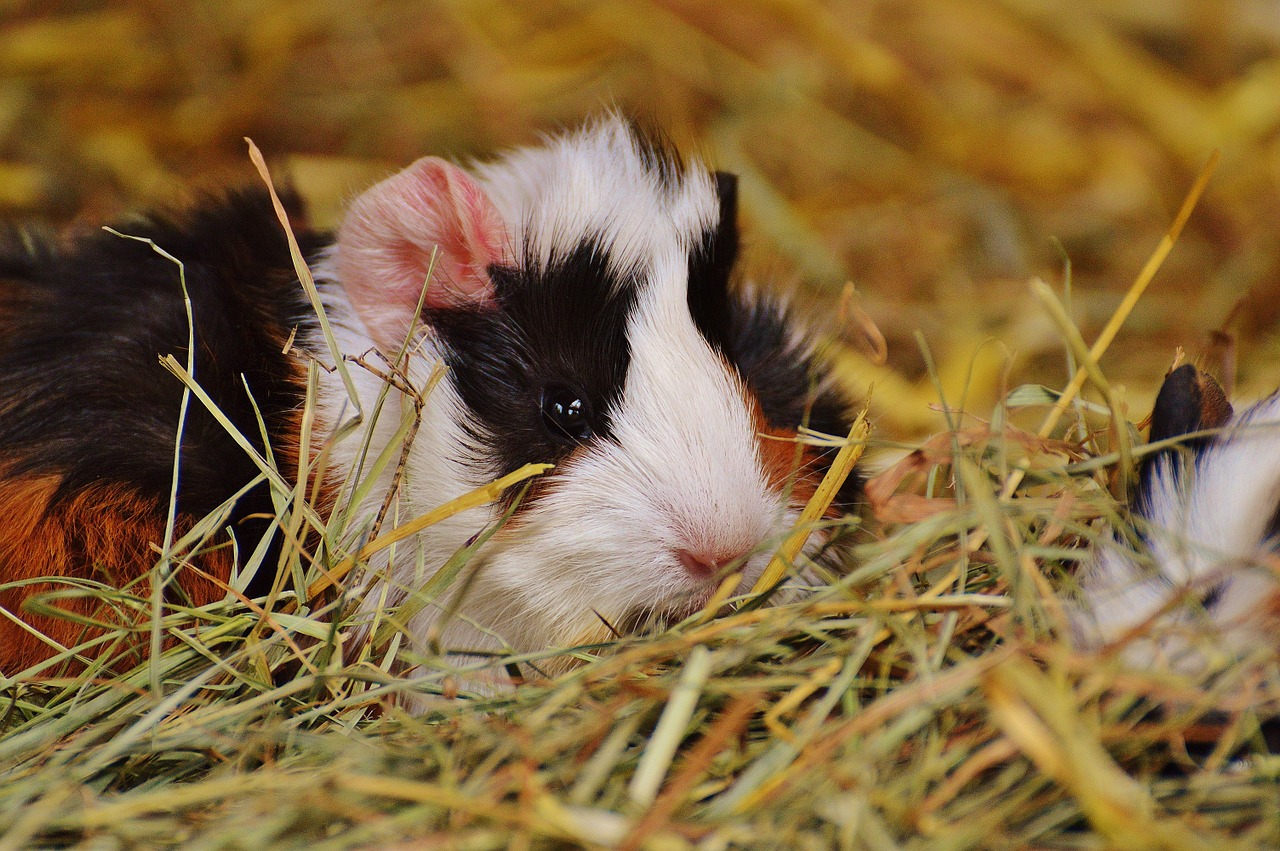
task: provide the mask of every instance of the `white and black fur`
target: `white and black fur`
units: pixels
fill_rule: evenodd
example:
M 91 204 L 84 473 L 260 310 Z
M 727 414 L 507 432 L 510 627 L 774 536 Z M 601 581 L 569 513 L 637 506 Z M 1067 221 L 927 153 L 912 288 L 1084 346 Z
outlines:
M 1093 647 L 1121 642 L 1124 660 L 1137 667 L 1205 673 L 1226 662 L 1255 652 L 1280 652 L 1280 395 L 1273 395 L 1235 414 L 1217 383 L 1190 363 L 1169 373 L 1158 396 L 1150 427 L 1152 443 L 1186 435 L 1187 439 L 1148 456 L 1142 465 L 1133 510 L 1141 546 L 1136 549 L 1117 539 L 1100 543 L 1081 580 L 1084 599 L 1073 621 L 1078 642 Z
M 322 504 L 349 500 L 367 429 L 370 459 L 382 452 L 440 364 L 448 371 L 428 394 L 398 485 L 392 463 L 355 513 L 365 534 L 394 484 L 393 520 L 407 520 L 532 461 L 556 464 L 472 560 L 463 598 L 429 604 L 407 625 L 413 651 L 428 653 L 427 638 L 443 628 L 442 645 L 455 651 L 557 647 L 701 608 L 731 565 L 749 588 L 826 468 L 830 453 L 794 443 L 801 423 L 828 434 L 848 431 L 847 407 L 814 357 L 806 336 L 776 303 L 731 285 L 738 252 L 735 179 L 684 160 L 658 137 L 608 117 L 468 171 L 439 159 L 423 159 L 356 198 L 333 240 L 308 228 L 297 201 L 287 201 L 343 357 L 367 363 L 394 356 L 407 339 L 410 394 L 393 388 L 379 418 L 370 417 L 385 384 L 377 371 L 348 362 L 359 400 L 350 399 L 291 265 L 288 249 L 265 192 L 249 191 L 207 201 L 184 213 L 120 225 L 184 261 L 195 321 L 195 377 L 242 432 L 257 440 L 256 404 L 282 471 L 294 471 L 307 361 L 321 362 L 316 446 L 329 452 Z M 29 594 L 58 585 L 29 580 L 66 574 L 118 583 L 143 576 L 166 513 L 181 385 L 156 363 L 166 353 L 185 361 L 188 328 L 173 265 L 143 244 L 100 232 L 58 240 L 11 237 L 0 258 L 0 509 L 21 517 L 0 538 L 0 639 L 0 673 L 36 662 L 56 649 L 15 624 L 22 619 L 65 644 L 77 636 L 55 619 L 21 613 Z M 374 558 L 359 589 L 367 610 L 398 603 L 511 506 L 509 500 L 453 516 Z M 248 482 L 257 470 L 216 421 L 195 405 L 183 438 L 178 527 L 185 529 Z M 262 485 L 237 502 L 221 541 L 235 540 L 241 557 L 272 531 L 270 495 Z M 198 603 L 218 598 L 235 560 L 225 546 L 201 563 L 215 583 L 179 572 L 173 591 Z M 853 508 L 861 484 L 855 474 L 837 499 L 836 512 Z M 249 591 L 261 593 L 273 577 L 260 575 Z M 440 613 L 452 603 L 457 615 L 443 626 Z

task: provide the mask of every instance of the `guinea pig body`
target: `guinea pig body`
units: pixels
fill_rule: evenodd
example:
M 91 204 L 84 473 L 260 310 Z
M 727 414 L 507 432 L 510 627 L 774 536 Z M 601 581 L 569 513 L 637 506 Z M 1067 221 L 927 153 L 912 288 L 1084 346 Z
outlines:
M 118 225 L 123 232 L 152 240 L 183 262 L 183 270 L 145 243 L 99 230 L 58 240 L 13 231 L 5 236 L 0 258 L 0 673 L 14 673 L 89 635 L 77 621 L 23 611 L 26 599 L 39 591 L 66 595 L 54 605 L 93 620 L 129 620 L 137 613 L 113 612 L 92 593 L 98 587 L 133 588 L 156 564 L 167 526 L 183 386 L 157 359 L 169 353 L 186 365 L 190 332 L 182 281 L 193 305 L 195 378 L 259 455 L 266 453 L 257 419 L 261 415 L 280 469 L 297 471 L 297 439 L 306 386 L 306 362 L 282 353 L 293 329 L 316 321 L 290 265 L 288 246 L 265 193 L 242 193 L 202 204 L 177 219 L 139 219 Z M 191 400 L 183 433 L 174 533 L 179 537 L 250 484 L 259 468 L 201 403 Z M 230 535 L 241 548 L 240 561 L 269 532 L 273 503 L 264 484 L 236 498 L 223 520 L 227 529 L 190 569 L 179 569 L 170 599 L 204 604 L 223 597 L 236 557 Z M 322 244 L 300 227 L 306 249 L 314 255 Z
M 1100 544 L 1083 577 L 1084 604 L 1075 616 L 1075 634 L 1090 647 L 1123 640 L 1126 660 L 1138 667 L 1160 666 L 1187 672 L 1204 671 L 1214 659 L 1232 659 L 1264 647 L 1280 652 L 1280 578 L 1276 558 L 1280 534 L 1280 396 L 1269 397 L 1236 414 L 1213 378 L 1186 364 L 1169 374 L 1158 396 L 1151 424 L 1151 442 L 1205 432 L 1148 456 L 1141 467 L 1133 509 L 1145 552 L 1136 551 L 1118 541 Z
M 452 650 L 538 650 L 689 613 L 703 606 L 728 570 L 740 571 L 748 588 L 826 469 L 823 451 L 795 443 L 800 423 L 831 434 L 848 430 L 845 403 L 830 387 L 802 334 L 776 304 L 729 287 L 738 248 L 735 185 L 614 118 L 467 171 L 438 159 L 423 159 L 356 198 L 333 241 L 295 224 L 358 398 L 352 399 L 293 271 L 285 238 L 264 193 L 249 193 L 199 207 L 174 221 L 148 220 L 119 230 L 149 239 L 184 264 L 196 339 L 195 378 L 260 453 L 273 452 L 279 471 L 295 476 L 309 359 L 321 363 L 312 447 L 327 446 L 322 505 L 357 500 L 348 551 L 358 549 L 395 488 L 385 530 L 531 462 L 553 463 L 470 561 L 465 579 L 414 615 L 406 631 L 420 653 L 435 634 Z M 101 232 L 63 245 L 16 243 L 8 250 L 0 311 L 0 498 L 21 521 L 0 533 L 0 602 L 0 671 L 14 671 L 54 651 L 21 624 L 22 619 L 65 643 L 79 628 L 20 612 L 23 601 L 53 575 L 121 584 L 146 574 L 166 521 L 182 385 L 156 362 L 165 353 L 185 362 L 188 327 L 175 265 L 144 244 Z M 196 603 L 217 599 L 235 564 L 272 534 L 270 494 L 263 483 L 237 497 L 259 468 L 215 419 L 193 403 L 184 431 L 178 490 L 179 532 L 227 502 L 225 546 L 178 568 L 177 586 Z M 364 607 L 398 604 L 511 506 L 508 500 L 453 516 L 375 556 L 365 572 Z M 359 480 L 377 456 L 400 451 L 395 434 L 416 418 L 404 465 L 387 464 L 371 487 Z M 836 504 L 847 509 L 857 496 L 855 475 Z M 388 391 L 384 379 L 395 368 L 405 380 Z M 262 571 L 247 590 L 260 591 L 271 578 Z M 257 437 L 260 412 L 271 449 Z

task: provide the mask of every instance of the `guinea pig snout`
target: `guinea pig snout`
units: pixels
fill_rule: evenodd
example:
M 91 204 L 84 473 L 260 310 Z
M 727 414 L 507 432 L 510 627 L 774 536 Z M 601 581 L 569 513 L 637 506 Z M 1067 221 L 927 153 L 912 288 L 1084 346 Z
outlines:
M 724 568 L 733 563 L 742 561 L 750 553 L 750 548 L 735 549 L 700 547 L 690 547 L 677 550 L 676 555 L 678 562 L 691 577 L 698 580 L 714 578 Z

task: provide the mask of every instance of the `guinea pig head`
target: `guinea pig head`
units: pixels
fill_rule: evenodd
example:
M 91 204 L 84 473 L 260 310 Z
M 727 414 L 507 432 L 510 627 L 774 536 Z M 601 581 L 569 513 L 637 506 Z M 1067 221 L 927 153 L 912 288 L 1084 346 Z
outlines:
M 730 284 L 737 253 L 736 180 L 690 164 L 620 121 L 610 119 L 467 173 L 430 160 L 357 203 L 340 236 L 344 286 L 380 346 L 401 338 L 413 317 L 433 244 L 444 283 L 429 287 L 421 318 L 426 352 L 447 364 L 449 378 L 432 404 L 448 409 L 457 443 L 421 452 L 415 465 L 447 465 L 463 481 L 479 485 L 534 461 L 556 465 L 523 496 L 510 518 L 473 558 L 451 635 L 462 642 L 498 640 L 525 651 L 641 628 L 657 617 L 679 618 L 703 607 L 728 574 L 740 575 L 744 591 L 761 572 L 826 468 L 823 452 L 795 441 L 802 421 L 827 432 L 848 430 L 845 405 L 820 377 L 805 338 L 777 304 L 740 295 Z M 474 513 L 461 541 L 495 520 L 510 503 Z M 408 486 L 404 492 L 424 512 L 448 496 Z M 410 626 L 419 634 L 436 626 L 441 610 L 431 607 Z M 423 548 L 438 564 L 452 553 L 442 539 Z M 391 565 L 389 574 L 409 586 L 407 569 Z M 848 504 L 858 486 L 852 481 L 843 496 Z

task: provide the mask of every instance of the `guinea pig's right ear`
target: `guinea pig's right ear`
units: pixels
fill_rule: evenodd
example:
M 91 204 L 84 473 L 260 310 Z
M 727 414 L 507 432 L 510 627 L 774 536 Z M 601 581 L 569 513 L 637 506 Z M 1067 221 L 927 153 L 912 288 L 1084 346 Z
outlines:
M 426 308 L 492 303 L 494 296 L 488 267 L 507 262 L 509 240 L 501 216 L 481 187 L 461 168 L 438 158 L 424 158 L 366 191 L 354 201 L 337 233 L 337 273 L 352 303 L 377 345 L 392 351 L 401 344 L 412 325 L 420 298 Z M 425 297 L 423 293 L 435 250 L 437 256 Z

